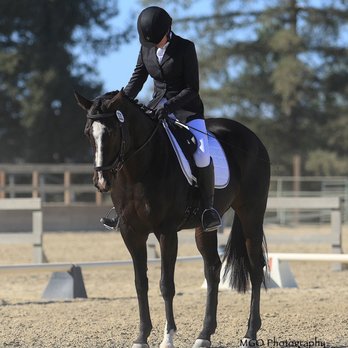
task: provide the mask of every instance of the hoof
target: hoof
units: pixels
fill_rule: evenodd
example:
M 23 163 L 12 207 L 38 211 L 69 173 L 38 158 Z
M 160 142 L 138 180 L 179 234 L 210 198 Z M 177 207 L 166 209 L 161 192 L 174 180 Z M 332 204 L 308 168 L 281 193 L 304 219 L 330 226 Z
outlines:
M 164 337 L 162 343 L 160 344 L 160 348 L 175 348 L 173 341 L 176 331 L 174 330 L 173 329 L 168 332 L 167 333 L 167 328 L 165 328 Z
M 211 346 L 211 342 L 207 340 L 201 339 L 197 339 L 194 344 L 192 348 L 210 348 Z
M 171 343 L 166 343 L 162 342 L 160 345 L 160 348 L 175 348 L 173 344 Z
M 132 346 L 132 348 L 149 348 L 149 345 L 147 344 L 138 343 L 134 343 Z
M 259 347 L 257 341 L 253 339 L 247 338 L 243 338 L 241 341 L 241 343 L 240 348 L 244 348 Z

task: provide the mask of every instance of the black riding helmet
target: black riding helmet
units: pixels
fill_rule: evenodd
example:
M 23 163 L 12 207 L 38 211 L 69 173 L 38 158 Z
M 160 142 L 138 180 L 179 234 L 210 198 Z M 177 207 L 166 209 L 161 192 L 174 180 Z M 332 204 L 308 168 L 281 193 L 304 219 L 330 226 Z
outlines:
M 139 36 L 140 43 L 145 46 L 149 47 L 157 45 L 162 39 L 166 33 L 171 29 L 172 19 L 168 13 L 163 9 L 159 7 L 155 6 L 151 6 L 144 9 L 140 14 L 138 18 L 137 25 Z

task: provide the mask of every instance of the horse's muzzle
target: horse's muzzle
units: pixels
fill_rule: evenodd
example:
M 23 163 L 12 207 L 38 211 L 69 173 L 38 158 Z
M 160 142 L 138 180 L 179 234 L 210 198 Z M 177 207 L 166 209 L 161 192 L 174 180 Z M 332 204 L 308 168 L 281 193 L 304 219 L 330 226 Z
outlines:
M 96 171 L 95 170 L 93 179 L 94 185 L 100 192 L 105 193 L 110 191 L 111 187 L 112 180 L 112 176 L 109 173 L 101 171 Z

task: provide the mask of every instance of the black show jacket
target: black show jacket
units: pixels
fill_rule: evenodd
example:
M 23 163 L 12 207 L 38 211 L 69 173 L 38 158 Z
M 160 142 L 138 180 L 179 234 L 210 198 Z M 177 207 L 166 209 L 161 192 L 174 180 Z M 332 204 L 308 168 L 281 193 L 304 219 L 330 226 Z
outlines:
M 203 117 L 204 109 L 202 101 L 199 95 L 199 75 L 198 62 L 194 43 L 172 33 L 172 37 L 163 57 L 161 63 L 159 63 L 156 54 L 157 47 L 149 48 L 142 46 L 138 57 L 137 63 L 131 78 L 124 90 L 125 94 L 131 98 L 135 98 L 142 88 L 149 74 L 154 79 L 154 89 L 153 98 L 147 106 L 155 108 L 161 99 L 165 97 L 168 101 L 168 111 L 173 112 L 180 110 L 185 110 Z

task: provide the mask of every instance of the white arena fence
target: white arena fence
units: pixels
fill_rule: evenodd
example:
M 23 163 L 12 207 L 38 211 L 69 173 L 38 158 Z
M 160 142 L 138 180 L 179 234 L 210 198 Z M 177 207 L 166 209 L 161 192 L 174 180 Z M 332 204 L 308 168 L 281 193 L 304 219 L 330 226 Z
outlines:
M 334 253 L 342 253 L 342 208 L 343 210 L 342 199 L 339 197 L 269 197 L 267 204 L 267 211 L 276 211 L 276 210 L 297 212 L 301 211 L 326 210 L 330 211 L 330 217 L 331 229 L 330 236 L 332 251 Z
M 42 296 L 47 299 L 55 299 L 83 297 L 87 297 L 83 281 L 81 270 L 89 270 L 108 269 L 132 265 L 132 260 L 119 260 L 117 261 L 81 262 L 71 263 L 26 264 L 8 265 L 0 266 L 0 273 L 7 273 L 13 275 L 18 272 L 22 273 L 35 272 L 54 272 Z M 266 274 L 266 283 L 268 288 L 280 287 L 281 288 L 289 288 L 298 287 L 296 282 L 287 261 L 300 261 L 331 262 L 348 264 L 348 254 L 321 254 L 299 253 L 269 253 L 268 258 L 270 273 L 269 278 Z M 178 257 L 177 262 L 182 263 L 202 261 L 202 256 L 193 256 L 189 257 Z M 230 289 L 228 282 L 224 282 L 221 276 L 220 290 L 226 290 Z M 158 264 L 161 262 L 160 258 L 148 259 L 148 264 Z M 75 288 L 83 289 L 82 295 L 75 291 Z M 201 287 L 206 287 L 205 280 Z
M 336 269 L 343 269 L 343 264 L 348 263 L 348 254 L 343 254 L 342 245 L 342 201 L 340 197 L 270 197 L 267 206 L 267 210 L 278 209 L 294 210 L 319 209 L 329 209 L 331 212 L 331 242 L 333 254 L 324 254 L 270 253 L 269 257 L 271 273 L 270 286 L 289 287 L 297 286 L 288 264 L 289 261 L 313 261 L 334 262 L 336 265 Z M 39 264 L 43 261 L 42 242 L 42 223 L 41 200 L 37 198 L 32 199 L 0 199 L 0 210 L 31 210 L 33 213 L 33 233 L 1 233 L 1 242 L 20 243 L 27 242 L 33 244 L 34 252 L 35 264 L 13 265 L 0 266 L 0 272 L 35 272 L 39 271 L 50 272 L 69 272 L 76 267 L 82 269 L 89 269 L 110 268 L 132 264 L 131 260 L 93 262 L 65 263 L 59 263 Z M 202 261 L 201 256 L 194 256 L 190 257 L 178 257 L 177 262 L 185 262 Z M 159 263 L 160 259 L 156 257 L 148 259 L 148 264 Z M 222 287 L 227 286 L 222 283 Z
M 69 271 L 73 267 L 79 267 L 84 270 L 99 269 L 104 269 L 113 268 L 121 266 L 127 266 L 132 265 L 132 260 L 116 260 L 112 261 L 107 261 L 85 262 L 77 262 L 71 263 L 67 262 L 57 263 L 35 264 L 24 264 L 4 265 L 0 266 L 0 273 L 7 272 L 11 273 L 18 272 L 65 272 Z M 177 257 L 177 263 L 181 263 L 202 261 L 202 256 L 193 256 L 189 257 Z M 159 258 L 148 259 L 148 264 L 159 264 L 162 260 Z
M 35 198 L 40 197 L 44 205 L 60 203 L 67 206 L 77 204 L 86 203 L 99 205 L 110 204 L 108 196 L 97 192 L 91 183 L 91 175 L 93 171 L 93 164 L 32 164 L 28 163 L 19 165 L 2 163 L 0 166 L 0 198 L 7 198 L 30 197 Z M 339 196 L 345 200 L 345 215 L 348 220 L 348 177 L 308 176 L 271 176 L 270 197 L 318 197 Z
M 44 259 L 42 240 L 43 226 L 43 217 L 41 209 L 41 198 L 12 198 L 10 199 L 0 199 L 0 210 L 5 211 L 15 211 L 19 214 L 23 211 L 32 211 L 32 232 L 15 233 L 7 232 L 3 233 L 2 231 L 0 234 L 0 244 L 32 244 L 33 248 L 33 262 L 42 263 Z

